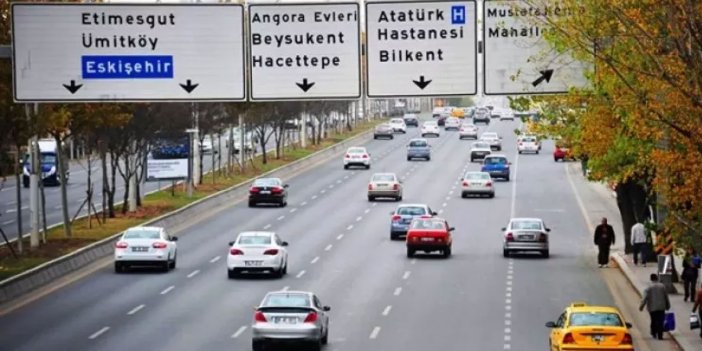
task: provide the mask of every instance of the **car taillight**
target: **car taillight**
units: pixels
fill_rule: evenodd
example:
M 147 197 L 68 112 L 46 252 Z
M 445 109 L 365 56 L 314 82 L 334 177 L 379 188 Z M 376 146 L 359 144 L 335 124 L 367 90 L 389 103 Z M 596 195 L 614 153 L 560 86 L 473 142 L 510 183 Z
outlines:
M 260 190 L 260 189 L 256 187 L 252 187 L 251 189 L 250 187 L 250 193 L 254 194 L 259 192 Z
M 575 342 L 575 340 L 572 334 L 573 333 L 567 333 L 563 338 L 563 344 L 574 344 Z
M 514 237 L 512 233 L 510 232 L 506 234 L 506 240 L 510 242 L 513 241 L 514 241 Z
M 620 344 L 627 345 L 632 345 L 633 343 L 632 337 L 629 333 L 625 333 L 623 338 Z
M 167 247 L 167 244 L 162 242 L 156 242 L 152 244 L 152 247 L 156 249 L 163 249 Z
M 465 130 L 462 128 L 460 128 L 460 131 L 463 132 Z
M 281 187 L 275 187 L 271 189 L 272 193 L 275 194 L 279 194 L 283 192 L 283 188 Z
M 304 321 L 304 323 L 314 323 L 316 322 L 318 318 L 318 314 L 315 312 L 309 312 Z
M 242 255 L 244 254 L 242 250 L 234 248 L 233 247 L 230 251 L 230 254 L 233 255 Z
M 400 188 L 399 184 L 394 184 L 393 186 L 393 190 L 399 190 L 399 186 Z
M 264 255 L 277 255 L 279 251 L 278 249 L 269 249 L 263 252 Z
M 402 219 L 403 218 L 399 215 L 393 215 L 392 220 L 393 221 L 398 221 Z
M 517 144 L 520 146 L 522 146 L 524 144 L 520 142 L 520 143 Z
M 493 183 L 489 181 L 485 184 L 487 187 L 492 187 Z
M 540 242 L 545 242 L 547 241 L 547 237 L 546 234 L 542 234 L 544 233 L 540 234 L 539 239 Z
M 367 156 L 369 155 L 365 154 L 361 157 L 365 159 L 369 157 Z
M 263 322 L 263 323 L 267 322 L 267 321 L 264 314 L 260 311 L 256 311 L 254 315 L 254 318 L 255 322 Z
M 117 242 L 115 246 L 116 248 L 123 249 L 127 248 L 128 246 L 127 242 L 119 241 L 121 242 Z
M 461 184 L 465 187 L 469 187 L 469 183 L 466 181 L 465 181 Z
M 368 185 L 368 190 L 372 190 L 373 188 L 373 186 L 370 182 Z
M 346 158 L 350 158 L 351 156 L 349 154 L 345 154 L 344 158 L 345 157 Z
M 424 219 L 428 218 L 432 218 L 432 215 L 426 214 L 419 217 Z

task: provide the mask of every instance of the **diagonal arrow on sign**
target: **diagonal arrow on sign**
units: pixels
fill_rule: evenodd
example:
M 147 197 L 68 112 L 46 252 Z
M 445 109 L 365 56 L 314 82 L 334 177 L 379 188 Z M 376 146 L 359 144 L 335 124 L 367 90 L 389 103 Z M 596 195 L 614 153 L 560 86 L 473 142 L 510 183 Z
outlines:
M 548 83 L 549 83 L 554 71 L 553 69 L 549 69 L 545 70 L 539 71 L 541 75 L 539 78 L 532 82 L 532 86 L 536 87 L 537 86 L 541 84 L 544 80 Z

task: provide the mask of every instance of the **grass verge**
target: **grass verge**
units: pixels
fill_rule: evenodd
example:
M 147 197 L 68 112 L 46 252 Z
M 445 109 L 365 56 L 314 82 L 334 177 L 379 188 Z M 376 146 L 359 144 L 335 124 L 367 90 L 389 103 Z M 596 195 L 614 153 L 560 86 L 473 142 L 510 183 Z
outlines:
M 252 162 L 248 162 L 243 173 L 236 165 L 229 173 L 222 171 L 211 172 L 203 176 L 203 181 L 193 192 L 192 198 L 188 198 L 183 185 L 168 188 L 145 196 L 142 201 L 142 206 L 134 213 L 121 213 L 121 207 L 116 208 L 116 218 L 109 218 L 100 225 L 95 218 L 84 218 L 74 221 L 72 227 L 73 238 L 65 238 L 63 225 L 47 231 L 47 243 L 34 250 L 26 250 L 29 246 L 29 238 L 24 239 L 25 252 L 16 260 L 7 246 L 0 247 L 0 281 L 6 279 L 71 252 L 120 232 L 130 227 L 138 225 L 171 211 L 175 210 L 202 198 L 258 176 L 264 173 L 298 160 L 318 151 L 369 130 L 383 120 L 374 120 L 370 122 L 360 123 L 351 131 L 335 134 L 323 140 L 319 144 L 306 147 L 286 148 L 281 158 L 275 160 L 274 153 L 269 154 L 267 163 L 263 165 L 262 156 L 256 156 Z

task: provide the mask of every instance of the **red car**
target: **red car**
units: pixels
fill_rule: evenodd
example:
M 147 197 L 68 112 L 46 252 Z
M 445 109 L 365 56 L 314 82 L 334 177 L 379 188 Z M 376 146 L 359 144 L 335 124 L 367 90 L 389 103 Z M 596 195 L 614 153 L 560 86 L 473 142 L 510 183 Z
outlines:
M 569 160 L 573 160 L 574 158 L 572 154 L 572 151 L 567 147 L 561 144 L 556 144 L 553 154 L 554 161 L 557 162 L 560 160 L 564 161 Z
M 410 258 L 414 256 L 415 252 L 420 251 L 427 253 L 438 251 L 442 254 L 444 258 L 448 258 L 451 254 L 452 240 L 451 232 L 456 229 L 449 226 L 446 220 L 441 218 L 435 217 L 423 216 L 414 219 L 411 223 L 406 237 L 407 253 L 407 257 Z

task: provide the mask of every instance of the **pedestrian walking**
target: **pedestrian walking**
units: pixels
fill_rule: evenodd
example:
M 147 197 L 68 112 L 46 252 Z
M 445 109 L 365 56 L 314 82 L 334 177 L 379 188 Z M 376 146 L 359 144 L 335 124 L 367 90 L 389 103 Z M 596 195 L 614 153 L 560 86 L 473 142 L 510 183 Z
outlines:
M 695 302 L 695 289 L 697 282 L 699 274 L 699 266 L 695 258 L 698 256 L 695 250 L 690 248 L 687 252 L 683 259 L 683 270 L 681 276 L 683 281 L 684 295 L 684 302 L 688 301 L 689 298 L 691 302 Z
M 612 226 L 607 223 L 607 218 L 603 217 L 600 225 L 596 227 L 594 235 L 594 243 L 598 248 L 599 251 L 598 256 L 598 263 L 600 268 L 608 267 L 610 247 L 615 244 L 615 235 Z
M 699 319 L 702 323 L 702 283 L 697 289 L 695 298 L 695 302 L 693 306 L 692 312 L 698 312 Z M 702 337 L 702 326 L 700 329 L 700 337 Z
M 641 255 L 641 261 L 644 267 L 646 267 L 647 257 L 647 236 L 646 229 L 642 223 L 638 222 L 632 226 L 631 231 L 631 244 L 633 248 L 633 256 L 634 264 L 638 266 L 638 259 Z
M 664 285 L 658 281 L 658 274 L 651 274 L 650 279 L 651 283 L 649 285 L 644 291 L 643 297 L 638 310 L 643 311 L 645 306 L 650 316 L 650 333 L 653 338 L 663 339 L 665 311 L 670 309 L 670 303 L 666 289 Z

